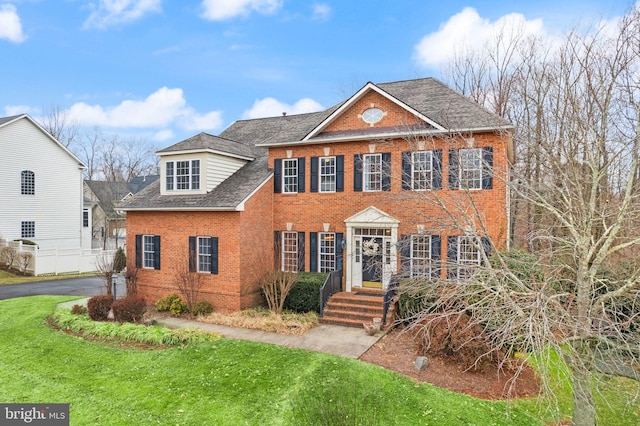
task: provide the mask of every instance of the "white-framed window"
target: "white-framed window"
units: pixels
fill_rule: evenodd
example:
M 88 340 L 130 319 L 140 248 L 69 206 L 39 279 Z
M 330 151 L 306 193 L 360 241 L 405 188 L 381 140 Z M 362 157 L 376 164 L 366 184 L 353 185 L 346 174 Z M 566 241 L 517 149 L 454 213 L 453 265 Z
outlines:
M 83 227 L 89 227 L 89 210 L 87 209 L 83 209 Z
M 35 238 L 35 221 L 22 221 L 21 224 L 21 238 Z
M 412 277 L 423 276 L 432 276 L 432 266 L 431 239 L 431 235 L 411 235 L 410 250 L 410 273 Z
M 330 157 L 319 157 L 319 180 L 320 178 L 319 192 L 336 192 L 336 159 L 335 155 Z
M 319 233 L 319 250 L 318 254 L 319 258 L 319 272 L 331 272 L 335 270 L 336 266 L 336 237 L 335 233 L 321 232 L 323 233 Z
M 197 237 L 197 253 L 198 259 L 197 266 L 198 272 L 204 272 L 211 273 L 212 259 L 212 239 L 209 237 Z
M 459 176 L 460 187 L 470 189 L 482 189 L 483 159 L 482 148 L 473 148 L 469 149 L 459 149 L 459 160 L 460 164 L 459 171 L 460 175 Z
M 481 255 L 482 246 L 481 239 L 476 236 L 459 236 L 457 239 L 457 264 L 458 262 L 457 275 L 458 278 L 467 278 L 472 275 L 476 267 L 480 265 L 482 260 L 482 253 Z
M 382 154 L 365 154 L 363 157 L 363 169 L 364 191 L 382 191 L 383 167 Z
M 282 183 L 283 193 L 298 193 L 298 159 L 284 159 L 282 163 L 282 169 L 283 167 L 282 176 Z
M 282 231 L 282 270 L 290 272 L 298 272 L 298 233 L 294 231 Z
M 196 190 L 200 189 L 200 160 L 183 160 L 179 161 L 169 161 L 165 163 L 166 179 L 166 191 L 179 190 Z
M 154 242 L 155 236 L 151 235 L 143 235 L 143 268 L 155 269 L 155 244 Z
M 412 188 L 414 190 L 427 190 L 432 189 L 433 173 L 433 155 L 432 151 L 418 151 L 411 153 L 411 166 Z
M 29 170 L 25 170 L 21 172 L 21 195 L 35 195 L 35 173 Z

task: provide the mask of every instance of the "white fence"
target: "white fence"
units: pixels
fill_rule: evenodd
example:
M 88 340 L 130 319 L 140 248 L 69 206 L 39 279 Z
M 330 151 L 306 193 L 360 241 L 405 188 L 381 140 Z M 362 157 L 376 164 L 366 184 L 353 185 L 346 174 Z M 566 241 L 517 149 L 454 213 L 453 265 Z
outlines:
M 13 247 L 17 254 L 24 253 L 31 253 L 32 259 L 25 272 L 35 275 L 55 275 L 62 274 L 91 272 L 96 271 L 96 261 L 103 256 L 114 256 L 115 250 L 90 249 L 92 250 L 72 249 L 53 249 L 41 250 L 36 246 L 30 245 L 26 245 L 19 241 L 6 241 L 0 239 L 0 249 L 5 246 Z M 13 268 L 17 267 L 17 262 L 18 256 L 16 256 L 16 262 Z

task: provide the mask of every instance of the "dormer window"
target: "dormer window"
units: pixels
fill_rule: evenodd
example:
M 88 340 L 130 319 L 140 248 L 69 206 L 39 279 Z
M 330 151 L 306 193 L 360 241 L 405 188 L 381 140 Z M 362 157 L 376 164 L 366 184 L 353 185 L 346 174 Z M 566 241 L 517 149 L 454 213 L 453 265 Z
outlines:
M 179 190 L 196 190 L 200 189 L 200 160 L 184 160 L 182 161 L 170 161 L 166 162 L 166 190 L 168 191 Z

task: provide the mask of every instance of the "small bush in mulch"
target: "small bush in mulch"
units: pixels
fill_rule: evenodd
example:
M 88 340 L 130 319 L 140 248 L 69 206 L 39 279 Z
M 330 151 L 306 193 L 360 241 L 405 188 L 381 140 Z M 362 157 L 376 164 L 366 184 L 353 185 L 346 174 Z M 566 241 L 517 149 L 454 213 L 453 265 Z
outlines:
M 90 318 L 95 321 L 107 321 L 109 312 L 113 303 L 113 297 L 109 295 L 102 295 L 100 296 L 95 296 L 90 298 L 87 303 L 88 313 Z
M 214 309 L 210 302 L 206 301 L 200 301 L 194 306 L 191 313 L 195 316 L 206 315 L 211 314 L 214 310 Z
M 177 317 L 183 313 L 187 313 L 188 309 L 186 305 L 178 295 L 174 293 L 172 293 L 160 299 L 155 303 L 155 307 L 156 311 L 161 312 L 167 311 L 171 312 L 171 315 Z
M 470 323 L 470 317 L 465 314 L 458 314 L 445 317 L 435 314 L 425 318 L 421 324 L 414 326 L 415 337 L 420 344 L 420 353 L 425 355 L 429 352 L 446 357 L 465 366 L 465 368 L 472 368 L 481 371 L 489 365 L 494 365 L 504 355 L 489 346 L 485 333 L 479 325 Z
M 146 305 L 144 299 L 138 296 L 132 295 L 116 300 L 111 307 L 112 308 L 115 320 L 119 322 L 139 322 L 141 321 L 146 310 Z
M 87 307 L 78 304 L 74 304 L 71 310 L 71 312 L 72 314 L 77 315 L 84 315 L 88 313 Z

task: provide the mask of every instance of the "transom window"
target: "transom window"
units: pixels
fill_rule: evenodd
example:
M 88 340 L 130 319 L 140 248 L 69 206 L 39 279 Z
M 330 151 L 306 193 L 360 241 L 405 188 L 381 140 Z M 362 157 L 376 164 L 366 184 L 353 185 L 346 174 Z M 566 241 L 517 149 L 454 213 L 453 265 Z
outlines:
M 482 149 L 478 148 L 472 149 L 461 149 L 459 153 L 460 171 L 459 181 L 462 188 L 473 189 L 482 189 L 482 176 L 483 164 Z
M 335 262 L 336 258 L 335 253 L 336 246 L 335 245 L 335 233 L 319 233 L 319 240 L 320 241 L 319 248 L 319 272 L 331 272 L 335 270 Z
M 21 195 L 35 195 L 35 173 L 29 170 L 25 170 L 21 172 Z
M 170 161 L 166 163 L 166 188 L 168 191 L 175 190 L 196 190 L 200 188 L 200 160 L 184 160 L 182 161 Z
M 35 238 L 35 222 L 33 221 L 22 221 L 21 224 L 21 238 Z
M 382 159 L 382 154 L 365 154 L 363 157 L 363 169 L 364 187 L 364 191 L 382 191 L 383 164 Z
M 210 237 L 198 237 L 197 241 L 198 247 L 198 272 L 211 272 L 212 258 L 212 246 Z
M 298 189 L 298 159 L 283 159 L 283 171 L 282 175 L 283 183 L 283 193 L 297 193 Z
M 411 235 L 410 260 L 411 276 L 431 276 L 431 257 L 432 259 L 431 250 L 431 235 Z
M 336 192 L 336 157 L 319 157 L 320 171 L 320 192 Z
M 294 231 L 282 231 L 282 270 L 290 272 L 298 272 L 298 233 Z
M 432 151 L 419 151 L 417 152 L 412 152 L 412 190 L 425 190 L 432 189 L 433 160 Z
M 154 235 L 143 235 L 143 268 L 149 268 L 153 269 L 155 266 L 154 257 L 155 259 L 155 252 Z
M 479 238 L 475 236 L 458 236 L 458 251 L 457 249 L 458 256 L 457 263 L 458 261 L 458 278 L 467 278 L 471 276 L 476 266 L 481 265 L 481 243 Z

